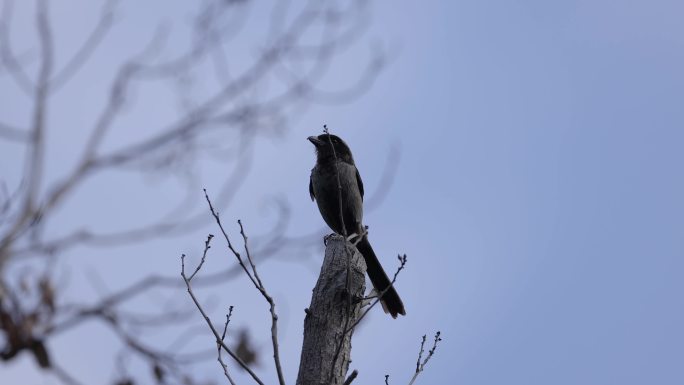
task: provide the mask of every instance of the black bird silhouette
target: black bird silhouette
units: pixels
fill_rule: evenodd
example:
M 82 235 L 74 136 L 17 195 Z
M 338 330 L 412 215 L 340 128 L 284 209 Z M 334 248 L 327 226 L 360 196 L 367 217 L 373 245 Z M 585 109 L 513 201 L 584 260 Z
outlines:
M 376 291 L 384 294 L 381 299 L 384 310 L 396 318 L 398 314 L 406 315 L 403 303 L 379 261 L 369 242 L 362 223 L 364 190 L 362 181 L 356 166 L 350 149 L 346 143 L 336 135 L 328 134 L 323 134 L 318 136 L 312 136 L 307 139 L 316 147 L 317 161 L 311 172 L 309 190 L 312 200 L 316 201 L 320 212 L 324 220 L 330 228 L 338 234 L 357 235 L 364 234 L 362 239 L 358 242 L 356 247 L 363 256 L 366 262 L 368 275 Z M 342 206 L 340 209 L 340 190 L 338 186 L 341 186 L 341 200 Z

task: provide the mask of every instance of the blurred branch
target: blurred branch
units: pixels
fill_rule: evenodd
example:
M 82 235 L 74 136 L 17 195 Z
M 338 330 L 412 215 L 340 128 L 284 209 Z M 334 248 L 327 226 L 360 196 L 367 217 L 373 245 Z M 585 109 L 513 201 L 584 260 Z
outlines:
M 26 170 L 27 190 L 17 219 L 4 236 L 0 237 L 0 271 L 9 256 L 8 248 L 16 237 L 24 230 L 24 226 L 29 222 L 37 219 L 35 209 L 42 180 L 45 152 L 45 133 L 46 103 L 49 90 L 49 79 L 52 73 L 53 57 L 53 44 L 48 15 L 47 0 L 40 0 L 36 6 L 36 28 L 38 32 L 41 56 L 41 60 L 35 92 L 30 138 L 31 141 L 27 153 Z M 8 40 L 2 45 L 10 51 Z M 5 30 L 4 37 L 9 33 Z
M 105 247 L 123 244 L 129 244 L 148 241 L 152 238 L 158 237 L 178 235 L 199 227 L 205 222 L 206 216 L 205 212 L 196 212 L 179 221 L 173 218 L 182 217 L 187 210 L 187 203 L 178 205 L 153 223 L 124 231 L 98 234 L 86 229 L 78 230 L 56 239 L 31 243 L 25 247 L 17 249 L 12 253 L 16 257 L 23 257 L 47 255 L 51 256 L 79 245 L 87 245 Z M 219 194 L 219 204 L 223 207 L 228 205 L 241 185 L 240 181 L 245 178 L 251 168 L 253 158 L 251 153 L 246 147 L 233 167 L 233 171 L 225 180 Z M 171 279 L 176 283 L 176 279 Z
M 34 85 L 24 70 L 11 45 L 10 27 L 14 4 L 12 0 L 5 0 L 3 4 L 2 15 L 0 19 L 0 59 L 17 85 L 26 95 L 31 96 L 34 94 Z
M 126 146 L 108 154 L 96 156 L 96 149 L 114 120 L 123 102 L 128 84 L 133 79 L 139 80 L 175 76 L 189 67 L 216 43 L 216 39 L 209 39 L 207 43 L 200 43 L 183 56 L 163 64 L 147 65 L 140 59 L 161 44 L 158 38 L 153 39 L 139 57 L 122 66 L 110 91 L 110 98 L 91 135 L 81 162 L 69 176 L 53 187 L 41 209 L 43 215 L 58 204 L 80 183 L 88 176 L 101 169 L 121 166 L 141 157 L 153 154 L 164 146 L 172 145 L 180 139 L 193 136 L 203 128 L 209 128 L 217 124 L 222 126 L 239 124 L 252 120 L 254 116 L 269 114 L 269 110 L 275 113 L 294 100 L 307 97 L 300 81 L 287 89 L 281 95 L 247 107 L 240 107 L 212 116 L 213 112 L 250 88 L 274 68 L 293 50 L 297 49 L 296 39 L 314 22 L 317 16 L 323 17 L 322 11 L 314 7 L 310 7 L 301 13 L 280 38 L 276 39 L 249 70 L 232 81 L 176 122 L 161 130 L 158 134 L 137 143 Z M 50 252 L 65 245 L 91 241 L 95 243 L 94 238 L 101 238 L 85 232 L 79 232 L 39 249 Z M 126 241 L 129 234 L 143 234 L 137 239 L 148 239 L 151 234 L 165 234 L 172 225 L 167 224 L 141 229 L 108 238 L 116 238 L 111 242 Z M 312 54 L 317 63 L 331 58 L 336 44 L 333 40 L 327 42 Z M 103 8 L 103 20 L 111 21 L 111 5 Z M 212 28 L 199 29 L 198 36 L 206 36 Z
M 45 128 L 46 111 L 47 107 L 46 103 L 50 87 L 49 79 L 52 73 L 53 59 L 54 59 L 52 35 L 48 15 L 48 5 L 47 0 L 40 0 L 37 5 L 36 23 L 39 37 L 41 57 L 41 62 L 36 90 L 35 101 L 35 109 L 33 113 L 33 118 L 32 131 L 31 135 L 33 143 L 29 152 L 28 191 L 24 210 L 27 215 L 31 213 L 36 202 L 42 178 L 45 154 Z
M 0 122 L 0 137 L 10 141 L 24 142 L 28 140 L 29 136 L 27 131 L 21 129 L 2 122 Z
M 126 243 L 127 244 L 146 241 L 154 237 L 172 236 L 184 233 L 201 225 L 204 221 L 205 215 L 203 210 L 192 214 L 188 219 L 182 221 L 170 220 L 169 218 L 177 217 L 188 208 L 184 205 L 179 205 L 152 224 L 120 232 L 99 234 L 86 229 L 78 230 L 59 238 L 30 244 L 23 248 L 16 249 L 12 254 L 17 257 L 24 257 L 46 255 L 54 255 L 80 245 L 104 247 Z M 327 230 L 322 228 L 309 234 L 294 236 L 290 236 L 286 234 L 289 217 L 289 212 L 285 206 L 280 205 L 278 218 L 272 232 L 261 237 L 266 241 L 259 245 L 257 254 L 264 260 L 285 248 L 307 249 L 319 247 L 321 234 Z M 392 186 L 395 178 L 400 157 L 400 150 L 394 145 L 388 153 L 384 168 L 379 181 L 375 190 L 366 200 L 367 212 L 371 212 L 383 202 Z M 219 206 L 224 207 L 228 205 L 241 185 L 239 181 L 245 178 L 250 169 L 252 160 L 251 153 L 246 152 L 233 167 L 233 171 L 223 184 L 218 200 Z M 176 282 L 174 278 L 169 277 L 167 282 Z M 235 267 L 228 270 L 235 272 Z
M 62 134 L 57 112 L 78 102 L 58 98 L 61 90 L 75 82 L 102 52 L 110 52 L 108 37 L 122 31 L 117 30 L 119 0 L 104 0 L 98 14 L 72 53 L 59 53 L 60 30 L 53 30 L 48 0 L 37 0 L 33 23 L 38 33 L 13 40 L 12 28 L 24 13 L 14 11 L 14 6 L 26 8 L 26 3 L 5 0 L 0 11 L 0 64 L 19 92 L 28 96 L 29 110 L 27 117 L 0 123 L 0 141 L 18 143 L 25 156 L 16 185 L 0 187 L 0 354 L 8 363 L 24 350 L 32 354 L 39 366 L 49 369 L 64 384 L 78 383 L 78 374 L 61 367 L 50 353 L 52 338 L 66 331 L 73 331 L 88 322 L 100 322 L 116 335 L 127 356 L 148 363 L 159 384 L 171 375 L 185 385 L 193 382 L 181 372 L 180 365 L 206 356 L 204 352 L 172 355 L 143 340 L 141 330 L 160 329 L 186 322 L 191 313 L 168 306 L 147 314 L 126 309 L 143 295 L 159 289 L 169 293 L 185 285 L 176 278 L 140 271 L 141 278 L 88 304 L 77 296 L 71 303 L 65 299 L 67 290 L 54 284 L 53 272 L 67 266 L 62 257 L 79 246 L 99 246 L 128 245 L 154 238 L 189 233 L 206 223 L 206 213 L 195 200 L 193 162 L 214 153 L 232 169 L 214 203 L 218 209 L 229 205 L 251 169 L 255 139 L 260 135 L 282 134 L 305 104 L 345 101 L 364 92 L 382 67 L 382 54 L 371 57 L 356 81 L 341 90 L 329 92 L 319 86 L 326 75 L 335 74 L 335 56 L 357 44 L 368 23 L 364 1 L 307 2 L 301 9 L 286 1 L 275 3 L 268 35 L 247 67 L 232 66 L 238 53 L 226 44 L 241 32 L 252 2 L 207 0 L 198 5 L 191 19 L 190 38 L 188 45 L 167 44 L 165 23 L 158 26 L 152 36 L 136 36 L 131 57 L 111 58 L 115 66 L 97 75 L 104 79 L 114 77 L 104 90 L 103 106 L 95 114 L 94 121 L 74 134 L 83 137 L 83 144 L 71 149 L 57 148 L 49 139 Z M 178 175 L 184 170 L 186 196 L 154 220 L 135 218 L 121 230 L 104 232 L 76 215 L 68 203 L 78 202 L 96 177 L 115 170 Z M 257 274 L 256 265 L 284 250 L 309 250 L 314 244 L 314 235 L 288 236 L 289 209 L 281 202 L 273 229 L 253 243 L 254 255 L 247 247 L 247 238 L 240 223 L 247 261 L 214 274 L 200 275 L 198 270 L 190 276 L 194 286 L 220 284 L 245 272 L 270 306 L 273 351 L 280 384 L 284 382 L 279 358 L 275 304 Z M 179 85 L 175 96 L 188 102 L 174 116 L 145 123 L 126 120 L 124 111 L 134 103 L 145 107 L 159 102 L 153 98 L 134 100 L 134 91 L 144 87 L 179 84 L 199 70 L 211 83 L 203 95 L 193 95 Z M 77 157 L 69 169 L 53 171 L 51 154 L 69 150 Z M 18 267 L 46 272 L 18 277 Z M 114 141 L 124 129 L 128 131 L 123 142 Z M 65 229 L 64 217 L 77 224 Z M 111 204 L 129 205 L 112 197 Z M 131 376 L 120 374 L 118 378 L 125 383 Z M 16 44 L 35 39 L 22 47 Z
M 55 366 L 52 371 L 53 371 L 54 375 L 63 383 L 67 385 L 81 385 L 81 383 L 71 376 L 69 373 L 59 366 Z
M 92 32 L 88 34 L 86 39 L 83 44 L 67 63 L 54 77 L 51 81 L 52 92 L 55 92 L 68 82 L 72 78 L 73 78 L 101 44 L 108 32 L 110 31 L 114 21 L 115 7 L 119 0 L 108 0 L 103 3 L 100 18 L 95 22 L 95 27 Z

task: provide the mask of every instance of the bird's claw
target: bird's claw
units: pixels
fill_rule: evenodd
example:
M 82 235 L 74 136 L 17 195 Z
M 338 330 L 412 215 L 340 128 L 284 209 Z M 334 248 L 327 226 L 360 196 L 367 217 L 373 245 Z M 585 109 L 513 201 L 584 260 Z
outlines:
M 354 233 L 350 235 L 345 239 L 349 242 L 350 242 L 355 238 L 359 236 L 357 233 Z

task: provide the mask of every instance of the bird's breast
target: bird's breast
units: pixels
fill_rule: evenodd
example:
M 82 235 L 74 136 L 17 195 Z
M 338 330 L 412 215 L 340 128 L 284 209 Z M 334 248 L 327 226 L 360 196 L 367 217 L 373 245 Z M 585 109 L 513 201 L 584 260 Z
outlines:
M 330 228 L 337 233 L 343 234 L 342 219 L 344 222 L 344 226 L 347 230 L 347 234 L 358 232 L 361 227 L 363 212 L 362 199 L 356 177 L 356 166 L 343 162 L 337 162 L 324 165 L 317 164 L 312 171 L 312 176 L 311 180 L 317 204 L 323 218 Z M 340 209 L 340 199 L 343 205 Z

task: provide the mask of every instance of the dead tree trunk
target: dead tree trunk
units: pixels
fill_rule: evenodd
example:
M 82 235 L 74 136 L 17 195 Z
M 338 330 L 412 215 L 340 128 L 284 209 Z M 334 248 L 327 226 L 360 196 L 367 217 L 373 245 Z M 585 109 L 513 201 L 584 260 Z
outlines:
M 354 246 L 347 242 L 340 236 L 331 236 L 328 241 L 319 278 L 313 290 L 312 299 L 304 321 L 304 336 L 297 385 L 312 385 L 343 384 L 350 361 L 352 331 L 345 333 L 360 315 L 361 303 L 365 290 L 366 263 Z

